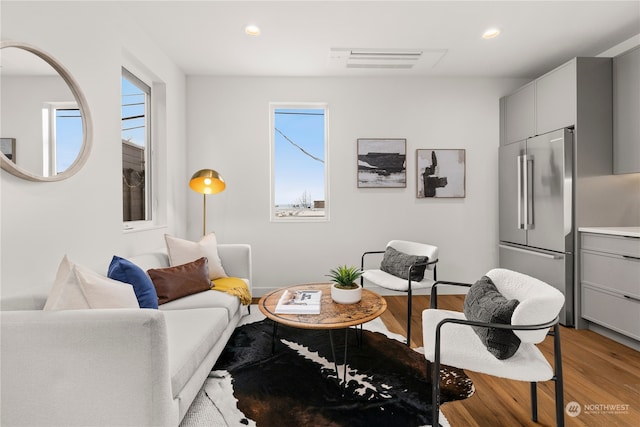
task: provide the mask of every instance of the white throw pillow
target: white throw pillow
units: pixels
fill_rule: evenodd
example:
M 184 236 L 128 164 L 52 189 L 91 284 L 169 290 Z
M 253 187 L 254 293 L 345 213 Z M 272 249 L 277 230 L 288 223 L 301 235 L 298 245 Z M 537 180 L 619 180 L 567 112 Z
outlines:
M 91 270 L 76 264 L 74 267 L 74 272 L 84 296 L 90 308 L 96 309 L 117 308 L 139 308 L 139 304 L 132 285 L 115 280 L 99 274 Z
M 168 251 L 170 266 L 176 266 L 186 264 L 194 261 L 202 257 L 207 257 L 210 279 L 213 280 L 221 278 L 228 277 L 222 265 L 217 249 L 217 240 L 214 233 L 210 233 L 202 238 L 199 242 L 195 242 L 178 238 L 165 234 L 165 239 Z
M 88 304 L 81 291 L 73 270 L 74 265 L 65 254 L 59 266 L 54 284 L 45 303 L 44 310 L 78 309 L 89 308 Z
M 56 280 L 44 306 L 44 310 L 65 310 L 99 308 L 140 308 L 132 286 L 98 274 L 86 268 L 72 263 L 65 254 L 56 275 Z

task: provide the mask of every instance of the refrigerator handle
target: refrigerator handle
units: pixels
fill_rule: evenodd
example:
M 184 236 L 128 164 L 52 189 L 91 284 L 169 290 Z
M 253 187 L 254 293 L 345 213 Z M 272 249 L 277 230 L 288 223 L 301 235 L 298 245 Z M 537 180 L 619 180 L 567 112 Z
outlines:
M 524 171 L 523 175 L 524 179 L 524 189 L 525 193 L 524 200 L 524 229 L 528 230 L 533 228 L 534 223 L 533 188 L 533 156 L 529 155 L 524 155 L 523 158 Z
M 525 229 L 523 219 L 522 209 L 523 205 L 523 173 L 522 169 L 523 159 L 523 155 L 518 155 L 516 159 L 517 161 L 517 229 Z

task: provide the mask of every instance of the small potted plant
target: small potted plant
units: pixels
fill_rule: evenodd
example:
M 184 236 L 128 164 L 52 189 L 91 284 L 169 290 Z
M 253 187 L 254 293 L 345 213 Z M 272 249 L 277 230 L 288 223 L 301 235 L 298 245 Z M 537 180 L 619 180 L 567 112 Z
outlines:
M 342 304 L 350 304 L 360 302 L 362 295 L 362 287 L 355 281 L 362 275 L 362 271 L 356 267 L 350 267 L 343 265 L 330 270 L 328 275 L 333 283 L 331 289 L 331 296 L 334 302 Z

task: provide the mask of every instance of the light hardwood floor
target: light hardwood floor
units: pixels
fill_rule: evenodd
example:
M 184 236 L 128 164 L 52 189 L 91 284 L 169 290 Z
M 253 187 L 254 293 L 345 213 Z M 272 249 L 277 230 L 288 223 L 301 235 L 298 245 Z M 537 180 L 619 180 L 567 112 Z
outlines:
M 591 331 L 562 327 L 561 332 L 565 403 L 576 402 L 580 405 L 581 413 L 573 418 L 565 414 L 565 426 L 625 426 L 640 427 L 640 354 L 636 351 Z M 466 372 L 475 385 L 475 394 L 466 400 L 443 404 L 442 410 L 452 427 L 555 426 L 554 385 L 552 380 L 538 385 L 538 423 L 531 422 L 529 383 L 506 380 L 472 372 Z M 381 317 L 389 330 L 406 336 L 406 296 L 387 296 L 388 309 Z M 412 319 L 412 347 L 422 347 L 421 312 L 429 306 L 429 296 L 416 296 L 414 300 L 414 309 Z M 438 297 L 438 308 L 461 311 L 464 295 L 442 295 Z M 552 364 L 552 338 L 548 337 L 539 347 Z

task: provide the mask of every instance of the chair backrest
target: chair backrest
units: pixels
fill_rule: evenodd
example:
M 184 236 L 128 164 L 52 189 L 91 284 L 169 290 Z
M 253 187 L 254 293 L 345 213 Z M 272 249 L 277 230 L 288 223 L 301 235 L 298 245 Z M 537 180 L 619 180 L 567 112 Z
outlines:
M 400 240 L 392 240 L 386 245 L 392 247 L 398 251 L 402 252 L 409 255 L 427 256 L 429 261 L 434 261 L 438 259 L 438 247 L 427 244 L 415 242 Z M 432 264 L 427 266 L 428 270 L 433 270 L 436 264 Z
M 497 268 L 490 271 L 486 274 L 493 282 L 501 294 L 508 299 L 516 299 L 520 302 L 512 314 L 511 325 L 530 325 L 541 324 L 551 321 L 557 317 L 565 301 L 565 297 L 559 290 L 540 280 L 524 274 L 510 270 Z M 546 329 L 531 331 L 513 331 L 523 342 L 538 343 L 544 340 L 548 331 L 547 327 Z

